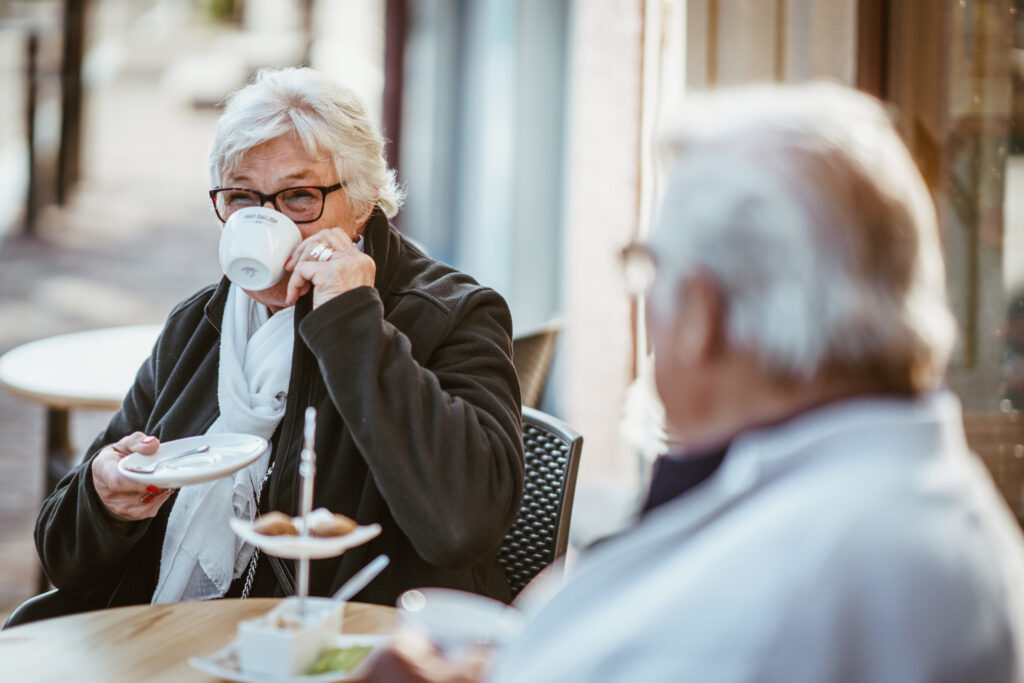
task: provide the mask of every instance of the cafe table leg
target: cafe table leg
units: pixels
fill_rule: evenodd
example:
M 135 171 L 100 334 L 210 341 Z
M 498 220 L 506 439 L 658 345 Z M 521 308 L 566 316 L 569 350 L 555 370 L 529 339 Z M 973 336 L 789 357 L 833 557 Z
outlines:
M 49 495 L 53 491 L 60 480 L 71 468 L 74 456 L 70 439 L 70 421 L 68 408 L 47 408 L 46 430 L 47 428 L 46 445 L 45 495 Z
M 70 418 L 68 409 L 49 407 L 47 411 L 44 474 L 44 497 L 49 495 L 56 487 L 61 478 L 68 472 L 71 467 L 74 456 L 70 440 Z M 37 587 L 39 594 L 50 589 L 49 579 L 40 566 L 37 583 Z

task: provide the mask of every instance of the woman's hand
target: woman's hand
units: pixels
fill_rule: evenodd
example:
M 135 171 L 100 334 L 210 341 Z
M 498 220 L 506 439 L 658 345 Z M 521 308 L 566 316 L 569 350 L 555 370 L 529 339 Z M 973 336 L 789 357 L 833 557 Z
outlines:
M 118 469 L 118 464 L 121 459 L 132 453 L 151 455 L 156 452 L 160 444 L 156 437 L 146 435 L 141 432 L 136 432 L 123 438 L 114 444 L 104 447 L 94 459 L 91 465 L 94 488 L 110 515 L 117 520 L 125 522 L 137 521 L 155 516 L 160 507 L 171 495 L 173 489 L 163 489 L 156 493 L 152 488 L 123 476 Z
M 346 232 L 339 228 L 319 231 L 302 241 L 296 248 L 285 265 L 285 269 L 291 273 L 286 296 L 286 305 L 291 306 L 312 287 L 314 308 L 350 290 L 364 286 L 373 286 L 377 267 L 373 259 L 360 251 Z

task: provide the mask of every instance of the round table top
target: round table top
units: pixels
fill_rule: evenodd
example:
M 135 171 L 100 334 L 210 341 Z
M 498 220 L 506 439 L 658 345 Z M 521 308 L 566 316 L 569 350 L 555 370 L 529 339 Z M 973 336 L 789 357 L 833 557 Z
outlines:
M 102 610 L 35 622 L 0 632 L 0 671 L 6 681 L 74 681 L 78 683 L 109 683 L 113 681 L 185 683 L 196 682 L 209 683 L 218 680 L 192 667 L 188 662 L 188 657 L 204 657 L 228 645 L 236 636 L 238 622 L 259 616 L 269 611 L 281 599 L 275 598 L 229 599 L 156 605 L 141 605 Z M 392 633 L 398 626 L 398 611 L 391 607 L 359 603 L 346 603 L 342 626 L 343 633 Z
M 131 387 L 139 367 L 148 356 L 161 329 L 161 325 L 140 325 L 92 330 L 55 336 L 27 343 L 17 347 L 0 356 L 0 385 L 16 396 L 55 408 L 91 408 L 116 410 Z

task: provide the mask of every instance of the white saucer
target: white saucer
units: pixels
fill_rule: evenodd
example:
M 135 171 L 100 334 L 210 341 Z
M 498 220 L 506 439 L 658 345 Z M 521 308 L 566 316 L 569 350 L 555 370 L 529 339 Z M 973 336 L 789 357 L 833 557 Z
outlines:
M 380 534 L 382 527 L 378 524 L 359 526 L 351 532 L 342 536 L 328 537 L 285 535 L 270 536 L 258 533 L 253 528 L 253 522 L 232 517 L 230 524 L 232 530 L 246 541 L 254 545 L 267 554 L 278 557 L 290 559 L 299 559 L 305 557 L 312 559 L 320 559 L 337 556 L 350 548 L 363 544 Z M 302 532 L 302 519 L 298 517 L 291 519 L 298 530 Z
M 162 443 L 154 455 L 134 453 L 122 458 L 118 465 L 119 472 L 126 477 L 139 482 L 163 488 L 178 488 L 185 485 L 202 483 L 226 476 L 254 462 L 266 451 L 268 444 L 266 440 L 258 436 L 236 433 L 223 433 L 190 437 Z M 151 475 L 131 471 L 128 466 L 148 466 L 203 445 L 209 446 L 208 451 L 183 458 L 158 468 Z
M 369 653 L 353 671 L 335 671 L 312 675 L 276 676 L 240 671 L 236 651 L 237 639 L 221 650 L 204 657 L 191 657 L 188 661 L 194 668 L 221 679 L 243 683 L 332 683 L 349 680 L 356 676 L 374 653 Z M 377 649 L 388 642 L 389 636 L 374 634 L 338 634 L 332 646 L 339 648 L 360 645 L 367 645 Z

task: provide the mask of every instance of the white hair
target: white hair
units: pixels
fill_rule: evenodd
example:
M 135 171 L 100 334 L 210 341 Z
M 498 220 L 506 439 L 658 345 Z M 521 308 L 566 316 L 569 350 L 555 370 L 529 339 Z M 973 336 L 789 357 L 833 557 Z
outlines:
M 923 179 L 881 104 L 867 95 L 836 85 L 821 83 L 797 86 L 753 86 L 688 98 L 675 128 L 663 138 L 663 152 L 673 164 L 652 243 L 667 286 L 651 296 L 671 297 L 696 270 L 709 274 L 725 299 L 727 343 L 755 351 L 765 369 L 785 377 L 806 381 L 830 370 L 870 373 L 896 387 L 923 392 L 942 381 L 954 341 L 955 325 L 946 298 L 944 269 L 934 206 Z
M 330 153 L 352 208 L 366 210 L 377 204 L 389 218 L 396 214 L 404 197 L 397 185 L 394 171 L 388 168 L 384 155 L 384 137 L 369 119 L 362 101 L 351 89 L 308 67 L 260 70 L 251 84 L 231 94 L 218 121 L 208 160 L 208 173 L 212 187 L 221 186 L 223 177 L 235 169 L 246 152 L 256 146 L 285 135 L 296 135 L 309 155 L 314 158 Z

